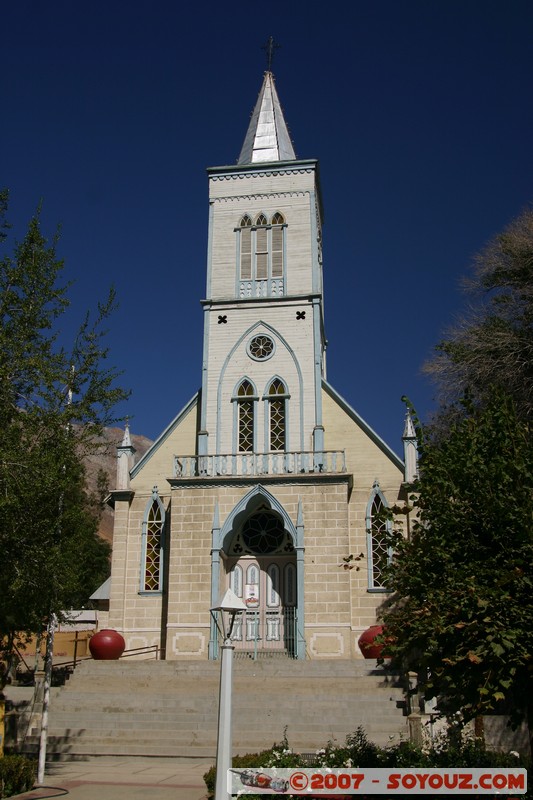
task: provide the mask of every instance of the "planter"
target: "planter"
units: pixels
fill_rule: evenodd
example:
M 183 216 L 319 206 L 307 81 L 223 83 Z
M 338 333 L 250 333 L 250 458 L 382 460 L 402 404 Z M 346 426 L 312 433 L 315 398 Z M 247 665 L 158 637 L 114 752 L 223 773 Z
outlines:
M 379 659 L 383 657 L 382 652 L 384 648 L 384 644 L 376 644 L 375 639 L 382 634 L 384 629 L 382 625 L 376 624 L 371 626 L 362 633 L 358 640 L 358 645 L 365 659 Z
M 89 642 L 89 649 L 94 660 L 116 660 L 120 658 L 125 648 L 125 641 L 121 634 L 114 630 L 108 629 L 103 629 L 92 636 Z

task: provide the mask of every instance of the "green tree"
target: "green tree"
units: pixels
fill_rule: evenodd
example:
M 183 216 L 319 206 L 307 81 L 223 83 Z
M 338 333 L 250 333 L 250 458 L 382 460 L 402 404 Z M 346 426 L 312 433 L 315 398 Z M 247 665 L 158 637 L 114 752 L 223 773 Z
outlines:
M 112 408 L 128 394 L 115 384 L 119 373 L 105 364 L 108 354 L 103 326 L 116 305 L 113 291 L 98 309 L 94 319 L 86 315 L 70 348 L 60 341 L 59 324 L 68 306 L 67 285 L 61 283 L 63 263 L 56 255 L 57 235 L 49 242 L 42 234 L 38 212 L 30 222 L 26 236 L 0 262 L 0 499 L 0 640 L 6 642 L 17 631 L 39 631 L 52 613 L 58 614 L 80 603 L 108 571 L 109 548 L 97 535 L 98 519 L 84 486 L 83 455 L 99 447 L 102 428 L 116 421 Z M 8 205 L 5 192 L 0 197 L 0 218 Z
M 397 531 L 394 543 L 396 554 L 388 577 L 393 596 L 383 615 L 389 641 L 389 651 L 405 668 L 418 671 L 426 698 L 439 697 L 439 709 L 448 716 L 459 711 L 465 721 L 507 706 L 515 724 L 525 718 L 533 731 L 533 468 L 533 447 L 527 426 L 517 416 L 512 399 L 495 389 L 483 408 L 466 403 L 463 415 L 452 422 L 447 435 L 432 439 L 417 422 L 420 458 L 420 478 L 414 486 L 412 500 L 418 517 L 407 539 Z
M 533 208 L 528 208 L 510 225 L 476 256 L 472 275 L 463 282 L 470 302 L 468 310 L 451 329 L 446 338 L 437 348 L 436 356 L 425 366 L 425 370 L 439 385 L 439 395 L 445 403 L 454 403 L 466 393 L 480 403 L 487 401 L 494 386 L 500 387 L 514 399 L 518 415 L 525 420 L 530 420 L 533 412 Z

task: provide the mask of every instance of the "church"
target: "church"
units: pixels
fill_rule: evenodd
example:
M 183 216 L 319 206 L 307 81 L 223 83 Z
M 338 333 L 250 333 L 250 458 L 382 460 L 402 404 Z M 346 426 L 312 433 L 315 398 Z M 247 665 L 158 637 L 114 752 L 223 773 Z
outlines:
M 184 406 L 143 457 L 135 463 L 128 429 L 117 453 L 117 484 L 109 499 L 114 508 L 113 550 L 107 626 L 123 634 L 128 649 L 155 646 L 166 660 L 216 659 L 218 651 L 217 630 L 209 613 L 229 587 L 247 606 L 233 632 L 236 654 L 297 659 L 362 659 L 357 643 L 362 632 L 376 621 L 376 611 L 388 592 L 382 572 L 390 557 L 381 509 L 406 499 L 406 486 L 416 472 L 416 439 L 409 418 L 404 433 L 404 462 L 327 382 L 323 291 L 322 206 L 317 160 L 296 158 L 271 70 L 266 71 L 237 164 L 208 168 L 209 197 L 206 298 L 202 300 L 204 328 L 201 388 Z

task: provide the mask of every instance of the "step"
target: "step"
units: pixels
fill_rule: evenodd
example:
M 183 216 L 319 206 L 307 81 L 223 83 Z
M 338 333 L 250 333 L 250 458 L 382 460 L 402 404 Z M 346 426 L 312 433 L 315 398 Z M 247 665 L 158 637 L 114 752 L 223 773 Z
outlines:
M 83 662 L 66 685 L 52 695 L 49 722 L 49 753 L 62 757 L 93 755 L 152 755 L 214 758 L 216 746 L 220 664 L 215 662 L 122 661 L 113 662 Z M 391 737 L 406 733 L 406 721 L 398 704 L 404 699 L 397 675 L 376 667 L 373 662 L 261 660 L 257 661 L 235 659 L 233 681 L 233 752 L 247 753 L 265 749 L 282 740 L 286 729 L 291 747 L 311 753 L 333 739 L 341 742 L 360 725 L 364 725 L 368 736 L 378 744 L 387 744 Z M 26 738 L 26 750 L 36 750 L 37 736 Z

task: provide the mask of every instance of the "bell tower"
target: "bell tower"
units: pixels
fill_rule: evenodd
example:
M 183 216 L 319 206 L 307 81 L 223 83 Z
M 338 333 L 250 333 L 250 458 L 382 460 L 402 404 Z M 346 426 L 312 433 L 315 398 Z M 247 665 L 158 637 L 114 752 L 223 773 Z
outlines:
M 204 349 L 198 455 L 232 459 L 231 473 L 246 471 L 251 459 L 264 458 L 267 473 L 273 470 L 271 460 L 283 458 L 284 469 L 292 458 L 296 472 L 301 458 L 304 466 L 324 450 L 322 414 L 321 380 L 325 376 L 321 234 L 322 216 L 317 161 L 296 158 L 271 71 L 266 72 L 236 166 L 208 168 L 210 210 L 206 298 L 204 302 Z

